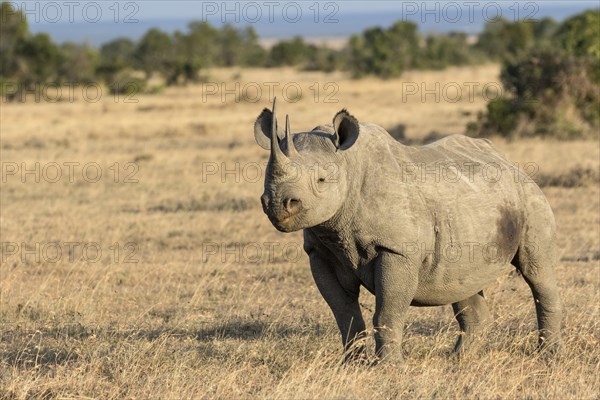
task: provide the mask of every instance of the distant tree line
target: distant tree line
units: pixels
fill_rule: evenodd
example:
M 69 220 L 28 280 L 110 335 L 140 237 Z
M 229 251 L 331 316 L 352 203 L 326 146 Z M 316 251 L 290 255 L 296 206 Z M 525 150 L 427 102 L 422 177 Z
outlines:
M 0 0 L 0 85 L 15 84 L 26 91 L 36 84 L 70 82 L 103 82 L 114 92 L 149 91 L 148 82 L 156 76 L 167 86 L 203 80 L 203 69 L 222 66 L 268 67 L 289 66 L 307 70 L 331 71 L 340 70 L 348 71 L 355 79 L 370 75 L 386 79 L 400 76 L 406 69 L 436 69 L 494 61 L 503 63 L 501 79 L 508 94 L 489 103 L 488 108 L 468 129 L 472 134 L 483 135 L 500 132 L 507 135 L 522 126 L 526 134 L 539 134 L 545 130 L 554 132 L 563 125 L 568 132 L 581 130 L 547 105 L 575 107 L 581 125 L 598 126 L 599 120 L 597 103 L 600 71 L 600 10 L 586 11 L 559 24 L 550 18 L 528 21 L 499 20 L 487 23 L 476 39 L 460 32 L 423 35 L 414 22 L 400 21 L 388 28 L 374 27 L 351 37 L 343 49 L 334 49 L 308 43 L 299 37 L 278 42 L 268 50 L 260 45 L 258 35 L 252 27 L 239 29 L 229 24 L 218 29 L 207 22 L 192 21 L 185 32 L 168 33 L 158 29 L 150 29 L 137 41 L 126 38 L 115 39 L 96 49 L 86 44 L 70 43 L 58 45 L 46 34 L 30 34 L 25 16 L 8 2 Z M 531 127 L 530 120 L 547 121 L 546 125 Z M 19 93 L 12 90 L 9 97 L 18 97 Z
M 178 31 L 170 34 L 158 29 L 151 29 L 135 42 L 128 38 L 117 38 L 96 49 L 86 44 L 70 43 L 59 45 L 53 42 L 47 34 L 30 34 L 27 21 L 22 12 L 13 8 L 12 3 L 1 1 L 0 6 L 0 82 L 16 83 L 25 90 L 36 84 L 72 82 L 84 83 L 103 81 L 114 91 L 144 88 L 149 79 L 158 74 L 167 85 L 198 81 L 202 69 L 215 66 L 261 66 L 269 56 L 269 52 L 259 45 L 258 36 L 252 27 L 237 29 L 229 24 L 218 29 L 205 22 L 191 22 L 186 33 Z

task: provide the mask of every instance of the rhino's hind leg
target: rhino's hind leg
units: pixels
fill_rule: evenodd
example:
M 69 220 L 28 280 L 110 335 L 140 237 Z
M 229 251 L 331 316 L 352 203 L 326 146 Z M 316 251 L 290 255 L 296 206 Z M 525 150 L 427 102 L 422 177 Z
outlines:
M 534 298 L 539 332 L 539 348 L 553 354 L 560 348 L 560 328 L 562 316 L 562 305 L 553 269 L 554 263 L 553 240 L 540 246 L 529 245 L 525 241 L 520 247 L 512 262 L 522 274 L 532 292 Z
M 458 322 L 461 332 L 454 348 L 454 352 L 462 352 L 466 350 L 473 339 L 474 335 L 479 331 L 484 323 L 490 316 L 489 310 L 484 298 L 483 290 L 464 300 L 452 304 L 453 311 Z

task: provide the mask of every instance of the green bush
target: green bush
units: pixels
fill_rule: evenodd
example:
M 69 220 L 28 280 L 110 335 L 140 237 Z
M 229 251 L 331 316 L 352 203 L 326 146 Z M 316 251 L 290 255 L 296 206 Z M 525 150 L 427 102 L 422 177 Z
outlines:
M 443 69 L 449 66 L 458 66 L 472 64 L 482 60 L 468 43 L 468 36 L 464 33 L 451 32 L 445 35 L 431 35 L 427 37 L 419 65 L 422 68 Z
M 485 113 L 479 116 L 478 122 L 468 127 L 469 133 L 481 136 L 488 136 L 496 134 L 511 138 L 527 136 L 549 136 L 561 139 L 570 139 L 593 134 L 600 125 L 600 117 L 598 106 L 600 100 L 599 87 L 589 75 L 590 67 L 588 58 L 579 58 L 567 53 L 563 50 L 536 50 L 517 61 L 504 63 L 500 78 L 506 91 L 502 97 L 489 102 Z
M 15 10 L 14 6 L 8 2 L 1 1 L 0 7 L 0 76 L 7 77 L 12 77 L 18 74 L 22 66 L 18 58 L 18 52 L 29 34 L 28 24 L 23 14 L 19 11 Z
M 483 52 L 491 59 L 502 60 L 514 59 L 520 56 L 533 47 L 534 43 L 533 26 L 530 21 L 519 21 L 511 22 L 501 18 L 500 20 L 487 22 L 482 33 L 480 34 L 478 39 L 477 48 Z
M 144 79 L 130 75 L 131 74 L 124 73 L 113 81 L 108 83 L 109 91 L 112 94 L 134 95 L 144 93 L 147 91 L 147 81 Z
M 86 83 L 95 82 L 98 59 L 98 52 L 94 49 L 85 44 L 65 43 L 60 48 L 61 54 L 61 58 L 58 72 L 60 80 L 69 82 Z
M 269 66 L 297 66 L 306 64 L 311 56 L 316 50 L 316 46 L 307 43 L 300 37 L 294 37 L 293 39 L 280 41 L 272 47 L 269 53 Z
M 558 30 L 556 34 L 557 41 L 563 49 L 576 56 L 590 56 L 600 60 L 600 10 L 589 10 L 565 20 Z
M 305 66 L 305 70 L 332 72 L 343 68 L 344 58 L 343 52 L 322 46 L 320 46 L 311 54 Z
M 347 65 L 353 77 L 358 78 L 371 74 L 385 79 L 399 76 L 406 69 L 418 67 L 421 60 L 420 38 L 416 23 L 400 21 L 395 23 L 387 30 L 379 27 L 368 29 L 360 36 L 352 36 L 348 45 L 348 55 Z
M 106 81 L 113 81 L 117 74 L 126 69 L 133 67 L 134 62 L 133 57 L 133 53 L 135 49 L 135 43 L 131 40 L 127 38 L 117 38 L 101 46 L 99 53 L 99 62 L 96 70 L 96 74 Z
M 504 86 L 505 92 L 501 98 L 489 102 L 486 111 L 480 114 L 477 121 L 468 125 L 467 130 L 469 134 L 480 136 L 488 136 L 496 134 L 510 138 L 529 136 L 539 136 L 569 139 L 588 136 L 597 137 L 597 131 L 600 127 L 600 82 L 599 78 L 600 54 L 600 11 L 585 12 L 568 19 L 559 28 L 548 22 L 537 24 L 539 37 L 545 37 L 552 31 L 553 37 L 549 40 L 554 46 L 542 46 L 508 58 L 504 62 L 500 78 Z

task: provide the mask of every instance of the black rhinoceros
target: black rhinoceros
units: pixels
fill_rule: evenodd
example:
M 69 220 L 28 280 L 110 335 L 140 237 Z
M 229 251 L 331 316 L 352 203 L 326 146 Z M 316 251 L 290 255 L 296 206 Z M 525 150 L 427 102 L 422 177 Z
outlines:
M 363 349 L 352 344 L 366 328 L 358 301 L 360 285 L 376 296 L 376 307 L 373 320 L 377 357 L 382 360 L 400 360 L 404 316 L 409 306 L 435 306 L 451 304 L 462 331 L 455 349 L 463 349 L 489 313 L 482 291 L 512 266 L 520 271 L 533 293 L 540 332 L 539 343 L 541 348 L 555 350 L 560 342 L 561 304 L 553 270 L 555 263 L 555 223 L 552 211 L 542 191 L 525 173 L 507 160 L 486 139 L 475 139 L 460 135 L 451 136 L 421 147 L 406 146 L 395 140 L 382 128 L 374 124 L 360 123 L 344 109 L 336 114 L 331 125 L 321 125 L 309 132 L 291 134 L 287 117 L 285 132 L 278 128 L 274 102 L 272 112 L 265 108 L 256 120 L 254 131 L 258 145 L 270 151 L 261 203 L 272 224 L 283 233 L 304 229 L 304 247 L 309 257 L 312 274 L 319 290 L 334 313 L 349 360 L 359 356 Z

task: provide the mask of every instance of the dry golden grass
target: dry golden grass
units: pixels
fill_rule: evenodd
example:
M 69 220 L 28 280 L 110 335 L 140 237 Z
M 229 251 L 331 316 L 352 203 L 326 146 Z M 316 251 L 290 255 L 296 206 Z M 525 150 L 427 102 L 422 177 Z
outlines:
M 302 233 L 283 235 L 274 230 L 261 210 L 262 177 L 253 182 L 252 163 L 266 161 L 267 154 L 254 144 L 251 127 L 255 117 L 270 102 L 265 93 L 258 103 L 211 96 L 203 101 L 201 85 L 169 89 L 159 95 L 137 96 L 138 103 L 123 103 L 105 95 L 99 102 L 1 104 L 1 152 L 3 167 L 40 164 L 51 179 L 50 162 L 63 165 L 63 177 L 55 184 L 29 174 L 23 183 L 20 174 L 5 176 L 0 193 L 3 257 L 0 272 L 0 398 L 304 398 L 549 398 L 598 399 L 600 391 L 599 261 L 599 189 L 596 183 L 577 188 L 551 187 L 544 189 L 556 214 L 561 260 L 556 268 L 565 307 L 564 329 L 565 351 L 559 360 L 549 365 L 534 352 L 536 340 L 534 307 L 530 292 L 519 276 L 506 276 L 486 292 L 494 317 L 474 352 L 459 360 L 450 355 L 457 331 L 450 307 L 410 309 L 405 345 L 406 363 L 399 367 L 343 367 L 339 365 L 341 347 L 333 318 L 311 279 L 306 255 L 294 252 L 301 248 Z M 436 72 L 410 72 L 399 81 L 349 80 L 345 76 L 282 70 L 218 70 L 209 75 L 216 82 L 273 82 L 298 82 L 304 93 L 296 103 L 281 104 L 282 112 L 290 113 L 293 130 L 305 130 L 330 121 L 336 111 L 345 106 L 359 118 L 390 128 L 405 123 L 408 138 L 421 138 L 432 132 L 443 134 L 459 133 L 485 104 L 480 90 L 458 102 L 420 100 L 419 95 L 402 99 L 407 83 L 428 84 L 459 82 L 496 82 L 499 67 L 493 65 Z M 495 138 L 494 143 L 516 163 L 536 162 L 540 172 L 550 176 L 578 167 L 598 170 L 600 163 L 599 142 L 505 141 Z M 98 163 L 104 175 L 97 183 L 81 177 L 83 166 Z M 337 83 L 336 103 L 324 103 L 324 84 Z M 97 263 L 93 250 L 82 260 L 81 246 L 94 243 L 103 251 Z M 372 314 L 373 299 L 367 293 L 361 300 L 368 321 Z M 66 162 L 78 162 L 73 183 L 68 181 Z M 309 88 L 316 81 L 322 90 L 316 102 Z M 138 263 L 127 263 L 128 243 L 136 244 L 132 256 Z M 66 242 L 81 242 L 70 259 Z M 219 176 L 223 166 L 240 173 Z M 18 254 L 11 255 L 7 243 L 19 245 Z M 133 172 L 137 183 L 124 182 L 128 172 Z M 207 168 L 218 167 L 217 175 L 206 175 Z M 64 254 L 52 263 L 57 246 Z M 114 163 L 119 163 L 119 178 L 114 177 Z M 269 255 L 269 242 L 279 243 Z

